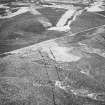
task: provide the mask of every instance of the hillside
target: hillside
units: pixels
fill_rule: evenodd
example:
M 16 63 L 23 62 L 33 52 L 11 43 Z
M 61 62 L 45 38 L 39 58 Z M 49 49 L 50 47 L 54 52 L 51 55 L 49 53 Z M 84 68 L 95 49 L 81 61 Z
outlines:
M 89 6 L 86 0 L 85 2 L 85 6 L 83 2 L 67 3 L 70 0 L 64 0 L 65 4 L 59 0 L 55 1 L 56 0 L 45 0 L 45 2 L 32 3 L 25 3 L 17 1 L 18 2 L 7 4 L 1 4 L 0 7 L 0 105 L 105 105 L 105 11 L 104 2 L 89 3 Z

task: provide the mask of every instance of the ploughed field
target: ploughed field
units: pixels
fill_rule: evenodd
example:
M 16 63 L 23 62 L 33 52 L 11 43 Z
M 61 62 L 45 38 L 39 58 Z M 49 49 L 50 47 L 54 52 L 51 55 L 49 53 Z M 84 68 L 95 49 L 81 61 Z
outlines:
M 55 26 L 60 17 L 65 11 L 64 9 L 41 8 L 37 10 L 42 14 L 34 15 L 28 12 L 16 16 L 8 19 L 1 19 L 0 22 L 0 82 L 0 105 L 105 105 L 105 25 L 104 27 L 105 21 L 105 17 L 99 15 L 95 13 L 84 12 L 72 23 L 71 27 L 71 31 L 67 32 L 53 31 L 48 31 L 47 28 L 49 27 L 47 23 L 52 23 L 52 26 Z

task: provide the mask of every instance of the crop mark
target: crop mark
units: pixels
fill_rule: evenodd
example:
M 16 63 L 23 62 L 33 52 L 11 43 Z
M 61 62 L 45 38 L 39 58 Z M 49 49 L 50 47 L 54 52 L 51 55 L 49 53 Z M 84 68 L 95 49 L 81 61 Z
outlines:
M 52 51 L 50 47 L 49 49 L 52 56 L 55 61 L 55 64 L 54 64 L 56 71 L 59 81 L 61 80 L 60 77 L 60 76 L 58 72 L 58 68 L 56 64 L 57 64 L 55 56 Z
M 38 51 L 42 58 L 45 63 L 44 64 L 47 76 L 49 81 L 50 81 L 50 77 L 48 73 L 46 62 L 46 60 L 45 60 L 43 55 L 40 50 Z M 54 92 L 55 88 L 53 85 L 52 87 L 53 99 L 53 104 L 56 105 L 57 105 L 55 100 L 55 96 Z
M 38 51 L 41 56 L 43 60 L 46 72 L 47 76 L 48 76 L 48 80 L 50 80 L 49 74 L 48 73 L 46 60 L 45 60 L 43 55 L 40 50 Z

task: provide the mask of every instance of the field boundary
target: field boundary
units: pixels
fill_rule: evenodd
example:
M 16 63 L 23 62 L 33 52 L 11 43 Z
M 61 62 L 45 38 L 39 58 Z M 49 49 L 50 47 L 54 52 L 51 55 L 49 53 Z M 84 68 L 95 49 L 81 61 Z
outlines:
M 105 17 L 105 15 L 98 13 L 93 13 L 102 17 Z

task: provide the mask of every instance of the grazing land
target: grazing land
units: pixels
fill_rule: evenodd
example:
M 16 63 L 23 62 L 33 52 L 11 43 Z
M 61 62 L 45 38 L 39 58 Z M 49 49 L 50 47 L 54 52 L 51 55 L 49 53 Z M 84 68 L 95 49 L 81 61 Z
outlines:
M 60 1 L 55 3 L 49 2 L 46 0 L 46 2 L 39 3 L 27 2 L 24 6 L 18 3 L 21 3 L 16 1 L 15 8 L 12 3 L 11 9 L 7 9 L 4 5 L 0 11 L 0 17 L 2 17 L 0 20 L 0 105 L 105 105 L 105 21 L 104 12 L 90 12 L 84 7 L 90 5 L 88 8 L 92 8 L 90 4 L 78 3 L 67 4 L 67 0 L 61 3 Z M 68 10 L 69 11 L 71 7 L 77 11 L 73 15 L 68 18 L 66 22 L 62 27 L 58 27 L 57 24 L 62 17 L 65 16 L 66 10 L 69 14 Z M 62 30 L 66 27 L 69 22 L 72 23 L 68 25 L 69 29 L 68 31 Z M 21 12 L 18 12 L 22 10 L 21 8 L 26 8 L 28 9 Z M 53 27 L 58 30 L 47 30 Z M 63 3 L 63 7 L 61 9 L 60 7 Z M 14 7 L 16 11 L 12 13 L 14 11 Z M 81 9 L 83 11 L 80 13 Z

